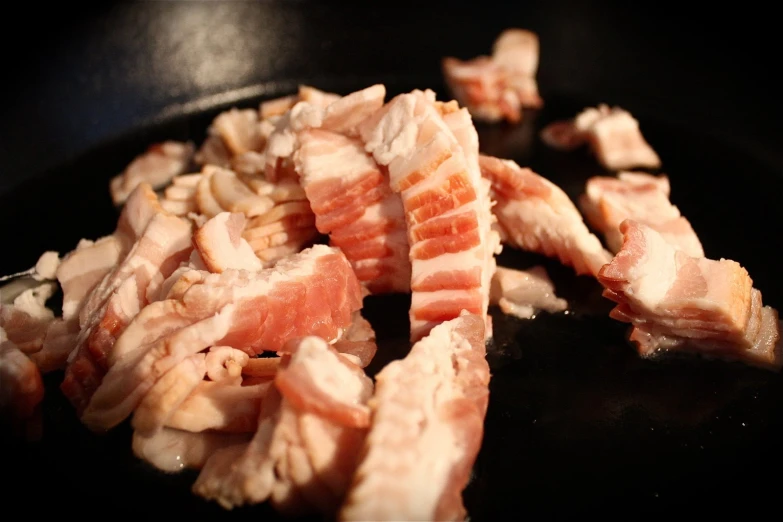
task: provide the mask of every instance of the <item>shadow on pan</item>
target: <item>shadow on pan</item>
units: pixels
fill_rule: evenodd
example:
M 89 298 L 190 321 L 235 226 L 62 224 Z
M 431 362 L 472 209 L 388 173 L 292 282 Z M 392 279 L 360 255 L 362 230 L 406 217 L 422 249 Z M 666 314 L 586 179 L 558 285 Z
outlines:
M 493 311 L 496 337 L 488 353 L 493 375 L 483 446 L 464 497 L 472 520 L 494 520 L 525 515 L 565 517 L 600 513 L 604 518 L 692 509 L 702 514 L 741 506 L 745 514 L 764 507 L 778 487 L 762 478 L 782 463 L 777 444 L 783 434 L 783 387 L 778 375 L 733 364 L 684 357 L 643 362 L 625 341 L 626 327 L 608 318 L 609 304 L 592 278 L 574 276 L 571 270 L 548 259 L 507 248 L 498 258 L 499 265 L 521 268 L 542 264 L 571 306 L 567 313 L 546 314 L 525 322 Z M 196 474 L 164 475 L 132 456 L 128 423 L 100 437 L 82 427 L 58 389 L 61 373 L 47 375 L 43 441 L 31 444 L 3 440 L 4 468 L 15 483 L 5 495 L 27 505 L 28 513 L 79 513 L 81 517 L 121 512 L 150 517 L 170 513 L 202 520 L 226 516 L 222 509 L 189 493 Z M 730 143 L 717 143 L 661 120 L 641 120 L 642 131 L 661 156 L 672 185 L 672 199 L 700 235 L 708 257 L 736 259 L 746 267 L 770 306 L 783 305 L 783 281 L 777 276 L 775 260 L 765 245 L 783 233 L 783 211 L 779 203 L 783 182 L 753 159 L 734 152 Z M 93 239 L 113 231 L 117 215 L 108 195 L 108 180 L 152 142 L 167 139 L 191 139 L 199 143 L 213 117 L 227 106 L 217 106 L 196 113 L 177 116 L 115 140 L 0 198 L 1 274 L 30 267 L 44 250 L 70 251 L 82 237 Z M 558 184 L 575 199 L 589 176 L 605 173 L 584 149 L 566 153 L 546 149 L 537 136 L 541 127 L 552 120 L 571 117 L 582 108 L 602 101 L 561 98 L 551 94 L 543 111 L 527 113 L 522 126 L 478 125 L 482 152 L 519 161 Z M 407 352 L 407 296 L 377 296 L 366 299 L 365 314 L 377 330 L 380 352 L 369 369 L 372 373 Z M 267 504 L 236 510 L 230 516 L 278 518 Z M 426 86 L 445 93 L 441 85 L 388 81 L 390 95 Z M 344 93 L 367 85 L 335 82 L 311 82 L 315 86 Z M 236 106 L 254 107 L 260 99 L 245 99 Z

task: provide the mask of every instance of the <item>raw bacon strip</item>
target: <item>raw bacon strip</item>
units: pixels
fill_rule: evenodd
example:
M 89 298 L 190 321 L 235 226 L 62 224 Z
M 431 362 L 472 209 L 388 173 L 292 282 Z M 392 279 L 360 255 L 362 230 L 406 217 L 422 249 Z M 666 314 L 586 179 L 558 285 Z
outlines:
M 210 381 L 231 385 L 241 385 L 242 381 L 242 370 L 248 363 L 250 358 L 248 354 L 240 350 L 227 346 L 212 346 L 206 356 L 206 374 Z
M 309 130 L 299 134 L 300 147 L 294 156 L 296 168 L 315 217 L 315 222 L 319 232 L 330 235 L 330 244 L 341 248 L 351 262 L 359 278 L 372 293 L 409 292 L 411 276 L 408 243 L 403 207 L 399 197 L 390 189 L 388 177 L 364 150 L 360 142 L 336 133 L 320 130 Z
M 140 239 L 121 263 L 105 276 L 101 283 L 94 288 L 82 309 L 81 331 L 77 341 L 77 346 L 72 353 L 61 389 L 80 413 L 86 406 L 107 368 L 107 360 L 115 341 L 134 317 L 147 303 L 147 294 L 154 294 L 156 290 L 181 262 L 187 260 L 191 250 L 191 226 L 186 220 L 159 212 L 152 218 Z
M 527 168 L 522 168 L 513 161 L 481 155 L 480 160 L 482 175 L 491 181 L 493 197 L 497 202 L 493 209 L 506 241 L 517 248 L 558 258 L 563 264 L 573 267 L 577 274 L 595 275 L 602 266 L 611 260 L 611 254 L 603 248 L 599 239 L 589 231 L 575 205 L 559 187 Z
M 245 444 L 250 439 L 250 434 L 231 434 L 215 432 L 203 432 L 195 433 L 169 428 L 162 428 L 151 434 L 145 435 L 134 431 L 132 442 L 133 451 L 136 456 L 162 471 L 170 473 L 176 473 L 186 469 L 201 469 L 209 457 L 224 448 Z
M 26 419 L 32 417 L 36 409 L 43 398 L 44 389 L 39 370 L 33 362 L 8 338 L 4 329 L 0 326 L 0 413 L 8 413 L 16 419 Z
M 186 216 L 190 213 L 199 211 L 196 197 L 198 184 L 203 174 L 198 173 L 179 175 L 172 179 L 172 183 L 164 190 L 163 197 L 160 202 L 163 209 L 172 214 L 179 216 Z
M 631 219 L 655 229 L 670 243 L 692 257 L 705 257 L 702 245 L 689 222 L 669 200 L 670 184 L 666 175 L 654 176 L 645 173 L 621 172 L 617 178 L 598 176 L 588 179 L 586 186 L 586 193 L 580 197 L 579 203 L 587 221 L 592 227 L 603 233 L 610 249 L 614 252 L 620 251 L 623 240 L 619 227 L 624 220 Z
M 405 212 L 410 249 L 412 302 L 410 313 L 412 341 L 420 339 L 436 324 L 457 317 L 463 309 L 481 315 L 487 322 L 487 332 L 491 328 L 487 314 L 490 281 L 495 268 L 494 255 L 500 251 L 499 238 L 491 228 L 494 220 L 490 210 L 489 185 L 482 180 L 477 160 L 479 151 L 465 151 L 441 116 L 432 91 L 414 91 L 394 98 L 380 113 L 361 128 L 366 147 L 380 165 L 388 165 L 391 189 L 400 194 Z
M 58 318 L 51 322 L 47 330 L 43 343 L 42 348 L 38 351 L 29 355 L 30 359 L 37 365 L 42 374 L 58 370 L 64 370 L 67 364 L 67 360 L 72 350 L 76 346 L 80 329 L 77 321 Z
M 319 128 L 353 137 L 357 136 L 359 126 L 383 106 L 386 91 L 384 85 L 378 84 L 337 99 L 325 107 L 306 102 L 300 102 L 295 105 L 277 122 L 274 132 L 270 135 L 265 153 L 267 163 L 265 172 L 267 180 L 274 183 L 287 177 L 297 177 L 292 161 L 293 155 L 298 147 L 297 134 L 307 129 Z
M 297 103 L 302 101 L 307 102 L 318 107 L 325 108 L 342 97 L 333 93 L 325 92 L 313 87 L 305 85 L 300 85 L 297 94 L 285 96 L 278 98 L 261 102 L 259 109 L 259 113 L 262 120 L 284 115 L 289 110 Z
M 83 302 L 93 289 L 118 262 L 123 254 L 123 246 L 116 236 L 112 235 L 101 238 L 94 242 L 87 240 L 81 240 L 75 250 L 66 255 L 57 270 L 57 277 L 63 292 L 62 317 L 66 320 L 77 319 Z
M 535 33 L 519 29 L 509 29 L 500 34 L 493 46 L 492 57 L 482 56 L 466 61 L 451 57 L 443 58 L 442 69 L 447 84 L 452 94 L 460 104 L 465 106 L 475 119 L 493 122 L 504 119 L 515 124 L 521 120 L 523 107 L 540 108 L 544 104 L 539 94 L 535 76 L 538 68 L 539 52 L 539 40 Z
M 484 419 L 488 403 L 490 372 L 485 357 L 484 320 L 478 315 L 463 315 L 433 328 L 427 337 L 415 344 L 406 358 L 390 363 L 376 376 L 376 391 L 370 403 L 373 411 L 373 420 L 350 491 L 340 513 L 340 520 L 463 520 L 466 514 L 461 497 L 482 441 Z
M 762 305 L 760 292 L 753 288 L 748 272 L 736 262 L 723 259 L 719 261 L 690 256 L 670 244 L 655 229 L 627 219 L 619 226 L 625 241 L 614 259 L 599 271 L 598 279 L 605 288 L 604 296 L 618 304 L 611 313 L 612 318 L 633 324 L 631 339 L 637 346 L 641 356 L 650 356 L 659 351 L 676 350 L 693 351 L 711 357 L 733 360 L 776 371 L 783 365 L 777 310 Z
M 223 168 L 229 168 L 231 160 L 231 153 L 221 137 L 214 128 L 209 128 L 207 137 L 195 154 L 194 159 L 195 163 L 201 166 L 212 165 Z
M 376 337 L 375 333 L 370 323 L 357 311 L 354 315 L 353 321 L 351 325 L 348 329 L 333 346 L 339 352 L 345 357 L 349 359 L 355 364 L 362 368 L 367 367 L 374 357 L 377 350 Z
M 629 112 L 618 107 L 610 108 L 604 103 L 595 108 L 587 108 L 571 121 L 560 121 L 554 122 L 543 129 L 541 135 L 543 141 L 550 146 L 561 149 L 573 149 L 585 143 L 589 143 L 593 152 L 600 163 L 608 170 L 624 170 L 632 168 L 659 168 L 661 164 L 660 158 L 643 137 L 638 122 Z
M 556 296 L 554 286 L 543 267 L 537 266 L 523 271 L 502 267 L 497 268 L 492 282 L 491 295 L 492 303 L 498 305 L 505 314 L 512 315 L 521 319 L 528 319 L 533 318 L 538 310 L 544 310 L 551 313 L 560 312 L 566 310 L 568 305 L 565 300 Z
M 6 337 L 20 350 L 27 355 L 39 351 L 42 347 L 49 327 L 55 318 L 53 312 L 45 306 L 46 301 L 53 295 L 56 289 L 56 284 L 45 280 L 22 292 L 14 298 L 12 303 L 4 303 L 0 300 L 0 329 L 4 329 Z
M 258 112 L 252 109 L 241 109 L 233 108 L 218 115 L 213 122 L 212 126 L 222 140 L 231 155 L 238 155 L 253 151 L 261 151 L 265 145 L 265 141 L 260 133 Z
M 262 400 L 271 385 L 271 381 L 250 386 L 242 386 L 219 382 L 201 381 L 165 421 L 165 426 L 191 432 L 199 432 L 210 430 L 228 433 L 253 433 L 258 425 L 258 419 Z
M 216 452 L 207 462 L 193 487 L 195 494 L 218 502 L 227 509 L 246 504 L 259 503 L 269 498 L 278 509 L 288 514 L 315 512 L 332 514 L 336 512 L 349 485 L 370 420 L 366 402 L 372 394 L 372 381 L 357 367 L 347 362 L 321 338 L 307 337 L 286 348 L 293 355 L 286 355 L 276 379 L 276 387 L 263 402 L 258 429 L 252 441 L 246 445 Z
M 361 288 L 345 256 L 339 251 L 323 245 L 317 245 L 290 258 L 282 260 L 273 267 L 256 273 L 232 270 L 210 275 L 188 289 L 180 300 L 169 300 L 152 303 L 145 307 L 122 333 L 109 356 L 109 370 L 81 419 L 91 429 L 109 429 L 127 417 L 158 379 L 185 358 L 208 347 L 218 345 L 234 346 L 250 353 L 280 350 L 289 339 L 315 334 L 333 341 L 351 324 L 352 313 L 361 308 L 362 300 Z
M 245 226 L 246 219 L 243 214 L 223 212 L 208 221 L 194 234 L 193 242 L 207 268 L 214 273 L 219 273 L 229 269 L 241 269 L 255 271 L 262 269 L 262 263 L 256 256 L 247 241 L 241 237 Z
M 252 218 L 248 222 L 242 235 L 258 258 L 262 260 L 265 266 L 270 266 L 286 256 L 300 251 L 311 244 L 318 237 L 318 232 L 315 226 L 315 218 L 304 193 L 301 189 L 297 191 L 286 189 L 285 185 L 290 184 L 292 180 L 286 179 L 278 182 L 279 190 L 269 191 L 269 198 L 276 198 L 274 206 L 266 214 Z
M 173 141 L 167 141 L 149 147 L 146 152 L 135 158 L 122 173 L 111 180 L 110 187 L 112 199 L 115 205 L 121 205 L 136 187 L 142 183 L 146 183 L 157 189 L 169 183 L 172 178 L 187 171 L 193 157 L 195 148 L 193 144 Z
M 135 431 L 148 435 L 153 433 L 164 426 L 203 380 L 206 370 L 204 354 L 194 354 L 181 362 L 159 380 L 149 391 L 134 412 L 132 424 Z

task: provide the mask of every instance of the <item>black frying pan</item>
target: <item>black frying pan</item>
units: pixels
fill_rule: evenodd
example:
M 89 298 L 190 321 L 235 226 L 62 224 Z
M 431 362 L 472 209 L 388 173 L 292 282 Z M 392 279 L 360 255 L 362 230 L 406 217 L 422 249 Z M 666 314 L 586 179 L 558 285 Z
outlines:
M 286 94 L 302 82 L 343 93 L 380 81 L 392 94 L 426 86 L 445 94 L 438 67 L 441 56 L 469 57 L 488 52 L 495 35 L 510 25 L 536 30 L 541 38 L 540 85 L 547 107 L 529 115 L 521 126 L 479 126 L 482 151 L 529 165 L 577 197 L 587 177 L 603 172 L 586 152 L 560 153 L 545 148 L 536 135 L 542 125 L 603 101 L 625 107 L 640 119 L 645 136 L 659 153 L 672 183 L 672 198 L 699 234 L 708 257 L 736 259 L 748 269 L 767 304 L 783 308 L 783 288 L 774 247 L 783 233 L 783 153 L 777 149 L 783 112 L 763 59 L 778 54 L 760 13 L 750 26 L 746 10 L 699 20 L 664 8 L 594 7 L 585 3 L 499 6 L 484 2 L 462 9 L 453 4 L 323 5 L 312 2 L 245 3 L 157 2 L 59 8 L 38 23 L 36 37 L 8 58 L 13 76 L 0 128 L 0 275 L 28 268 L 45 249 L 69 251 L 81 237 L 95 238 L 112 231 L 117 218 L 108 195 L 108 180 L 149 143 L 167 138 L 201 140 L 214 114 L 233 105 L 254 107 L 260 99 Z M 519 321 L 496 314 L 496 339 L 489 355 L 493 376 L 484 444 L 464 499 L 472 520 L 494 520 L 516 516 L 572 517 L 587 514 L 621 518 L 688 511 L 705 516 L 740 508 L 745 516 L 777 505 L 783 412 L 783 376 L 737 365 L 686 358 L 642 362 L 625 340 L 625 326 L 611 320 L 597 283 L 548 260 L 506 248 L 498 262 L 520 268 L 542 263 L 572 306 L 570 314 L 541 314 L 534 321 Z M 227 514 L 189 493 L 195 475 L 164 476 L 133 457 L 126 425 L 100 438 L 83 429 L 57 388 L 61 374 L 48 375 L 43 442 L 29 445 L 2 435 L 2 469 L 13 485 L 4 487 L 3 500 L 22 503 L 29 514 L 181 516 L 200 520 L 219 516 L 276 518 L 265 504 Z M 405 297 L 371 297 L 364 308 L 382 341 L 372 371 L 408 350 Z

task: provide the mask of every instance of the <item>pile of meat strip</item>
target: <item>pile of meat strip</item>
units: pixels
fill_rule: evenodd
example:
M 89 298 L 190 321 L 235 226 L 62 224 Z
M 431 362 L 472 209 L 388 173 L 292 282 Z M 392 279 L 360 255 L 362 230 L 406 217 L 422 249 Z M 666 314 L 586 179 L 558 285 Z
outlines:
M 128 420 L 133 429 L 132 446 L 137 457 L 166 472 L 200 469 L 192 491 L 227 508 L 270 501 L 284 515 L 318 513 L 344 520 L 463 520 L 466 514 L 461 497 L 482 442 L 490 379 L 485 349 L 492 336 L 491 304 L 523 320 L 568 308 L 542 267 L 521 271 L 495 265 L 501 244 L 555 258 L 579 274 L 596 278 L 616 305 L 611 317 L 632 324 L 630 338 L 645 358 L 666 350 L 687 350 L 779 371 L 782 363 L 777 311 L 764 305 L 747 272 L 735 261 L 706 259 L 695 231 L 669 200 L 669 178 L 631 171 L 591 179 L 576 205 L 556 184 L 512 161 L 481 155 L 473 119 L 487 114 L 490 98 L 471 116 L 477 99 L 438 101 L 434 92 L 416 90 L 386 100 L 385 86 L 374 85 L 342 97 L 303 85 L 297 94 L 262 103 L 259 109 L 232 109 L 216 117 L 203 144 L 168 142 L 153 145 L 110 182 L 111 198 L 121 209 L 115 231 L 106 237 L 82 240 L 64 256 L 52 251 L 2 289 L 0 311 L 0 405 L 17 423 L 31 422 L 40 412 L 43 373 L 64 369 L 61 388 L 88 429 L 100 434 Z M 609 170 L 648 165 L 659 161 L 628 112 L 601 106 L 544 130 L 544 141 L 566 148 L 587 142 Z M 385 366 L 372 380 L 364 371 L 378 350 L 373 326 L 361 315 L 365 296 L 410 292 L 410 354 Z M 515 53 L 530 52 L 531 38 L 515 32 L 500 39 L 491 58 L 450 73 L 463 80 L 486 69 L 513 86 L 519 103 L 539 104 L 532 66 L 513 68 Z M 45 304 L 59 288 L 63 295 L 62 315 L 56 316 Z

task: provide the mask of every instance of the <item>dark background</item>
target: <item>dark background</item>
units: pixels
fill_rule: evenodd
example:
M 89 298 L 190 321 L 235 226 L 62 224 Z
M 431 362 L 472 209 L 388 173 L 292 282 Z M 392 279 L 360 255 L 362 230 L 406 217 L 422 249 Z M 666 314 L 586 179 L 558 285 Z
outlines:
M 776 81 L 781 47 L 771 11 L 751 2 L 734 3 L 662 2 L 449 2 L 265 2 L 160 1 L 46 4 L 31 2 L 15 7 L 1 36 L 7 69 L 2 85 L 6 101 L 0 119 L 0 193 L 98 144 L 162 116 L 169 116 L 264 92 L 302 81 L 317 84 L 320 79 L 352 77 L 366 83 L 382 80 L 391 74 L 439 82 L 439 60 L 447 54 L 465 58 L 488 52 L 495 36 L 507 26 L 534 29 L 541 38 L 540 86 L 543 94 L 575 95 L 621 105 L 640 117 L 654 113 L 727 139 L 764 161 L 783 166 L 781 147 L 783 107 Z

